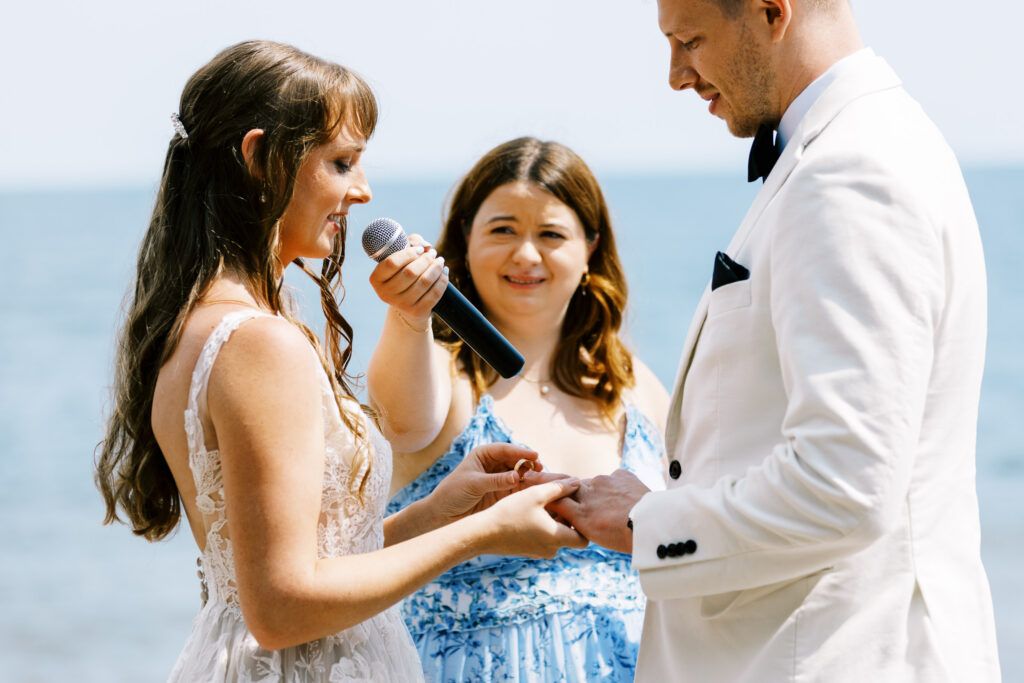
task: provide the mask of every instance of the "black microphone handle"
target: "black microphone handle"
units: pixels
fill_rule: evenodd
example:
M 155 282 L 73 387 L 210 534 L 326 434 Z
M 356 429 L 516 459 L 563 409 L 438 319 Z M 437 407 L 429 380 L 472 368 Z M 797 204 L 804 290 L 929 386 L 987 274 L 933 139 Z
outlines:
M 524 366 L 524 358 L 478 310 L 450 283 L 432 311 L 451 328 L 467 345 L 504 378 L 514 377 Z

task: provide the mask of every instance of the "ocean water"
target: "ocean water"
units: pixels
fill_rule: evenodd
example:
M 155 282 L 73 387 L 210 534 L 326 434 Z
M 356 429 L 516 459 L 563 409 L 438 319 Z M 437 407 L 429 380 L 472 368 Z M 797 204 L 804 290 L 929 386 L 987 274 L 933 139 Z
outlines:
M 7 255 L 0 279 L 0 678 L 5 681 L 145 682 L 165 679 L 187 635 L 199 604 L 194 544 L 187 531 L 155 545 L 134 537 L 124 526 L 101 527 L 102 501 L 91 480 L 94 452 L 109 403 L 113 339 L 155 190 L 151 188 L 0 195 L 0 244 Z M 969 169 L 966 175 L 981 227 L 989 272 L 989 342 L 978 434 L 978 479 L 983 531 L 982 551 L 993 590 L 1004 679 L 1024 680 L 1024 446 L 1024 296 L 1019 261 L 1024 255 L 1024 168 Z M 614 217 L 618 244 L 629 280 L 628 341 L 667 386 L 671 384 L 688 322 L 710 273 L 715 252 L 725 247 L 757 190 L 739 177 L 660 176 L 602 179 Z M 352 211 L 342 310 L 356 328 L 354 368 L 369 358 L 384 312 L 366 282 L 372 263 L 362 255 L 357 239 L 362 227 L 376 216 L 392 216 L 410 231 L 436 237 L 442 202 L 455 177 L 439 177 L 430 182 L 375 183 L 373 203 Z M 311 320 L 319 324 L 315 295 L 300 277 L 289 279 Z

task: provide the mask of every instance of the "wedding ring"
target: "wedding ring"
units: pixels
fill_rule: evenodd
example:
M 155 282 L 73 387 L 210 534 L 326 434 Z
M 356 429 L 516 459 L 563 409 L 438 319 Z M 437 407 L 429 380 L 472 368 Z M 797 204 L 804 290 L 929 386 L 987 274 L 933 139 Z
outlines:
M 529 470 L 532 471 L 534 470 L 534 466 L 533 461 L 523 458 L 517 461 L 513 469 L 519 476 L 521 482 L 525 476 L 525 472 L 519 470 L 524 466 L 528 466 Z

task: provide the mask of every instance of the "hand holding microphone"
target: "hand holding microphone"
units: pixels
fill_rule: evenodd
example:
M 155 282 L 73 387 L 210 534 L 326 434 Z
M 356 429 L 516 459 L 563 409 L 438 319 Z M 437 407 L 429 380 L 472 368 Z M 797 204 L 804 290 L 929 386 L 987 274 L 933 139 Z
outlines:
M 433 310 L 448 283 L 444 261 L 431 246 L 416 235 L 411 235 L 405 246 L 381 260 L 370 276 L 370 283 L 379 298 L 391 307 L 392 311 L 405 326 L 419 332 L 426 332 L 430 326 Z
M 434 286 L 442 276 L 440 258 L 410 270 L 408 274 L 409 282 L 400 295 L 412 301 L 414 306 L 427 307 L 433 303 L 433 312 L 451 328 L 466 344 L 503 377 L 512 377 L 520 371 L 524 363 L 523 357 L 479 311 L 452 285 L 448 283 L 434 305 Z M 380 218 L 371 222 L 362 233 L 362 245 L 368 255 L 379 263 L 409 246 L 408 238 L 400 225 L 390 218 Z M 399 288 L 406 283 L 398 283 Z

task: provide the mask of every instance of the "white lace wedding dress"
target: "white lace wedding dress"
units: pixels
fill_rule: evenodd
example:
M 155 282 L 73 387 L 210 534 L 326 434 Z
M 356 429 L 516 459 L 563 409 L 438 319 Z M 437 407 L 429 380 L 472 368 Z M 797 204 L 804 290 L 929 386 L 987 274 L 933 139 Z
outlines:
M 206 450 L 201 417 L 206 411 L 206 387 L 217 353 L 234 330 L 245 321 L 266 314 L 254 311 L 238 311 L 226 315 L 204 344 L 192 376 L 185 421 L 191 469 L 197 489 L 197 503 L 206 532 L 206 546 L 200 557 L 200 577 L 203 581 L 203 605 L 169 680 L 191 683 L 213 681 L 249 682 L 266 681 L 308 682 L 313 681 L 360 681 L 389 682 L 423 681 L 421 664 L 396 606 L 344 631 L 304 644 L 272 652 L 260 647 L 245 625 L 239 605 L 232 547 L 227 531 L 220 456 L 216 450 Z M 374 457 L 362 504 L 349 490 L 350 460 L 356 446 L 352 435 L 342 422 L 326 373 L 322 378 L 322 395 L 325 429 L 326 457 L 318 532 L 318 551 L 321 558 L 375 551 L 383 546 L 383 518 L 392 469 L 390 447 L 372 424 L 364 420 L 371 436 Z

